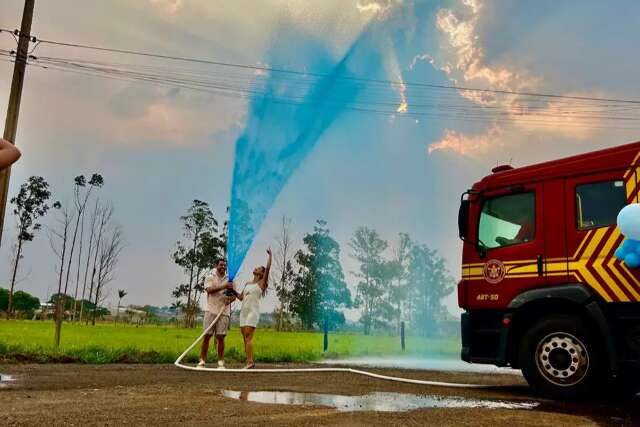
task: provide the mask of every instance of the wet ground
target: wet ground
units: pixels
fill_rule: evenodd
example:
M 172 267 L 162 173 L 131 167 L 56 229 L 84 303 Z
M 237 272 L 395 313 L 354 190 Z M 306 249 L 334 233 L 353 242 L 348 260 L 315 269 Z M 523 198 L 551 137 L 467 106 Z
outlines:
M 333 394 L 310 393 L 281 391 L 239 391 L 223 390 L 221 395 L 242 401 L 286 405 L 311 405 L 324 406 L 347 412 L 356 411 L 403 412 L 426 408 L 466 408 L 489 409 L 533 409 L 539 406 L 539 402 L 512 402 L 501 400 L 476 399 L 457 397 L 447 397 L 435 395 L 419 395 L 403 393 L 383 392 L 375 392 L 362 395 L 352 396 Z
M 213 425 L 409 425 L 562 426 L 625 426 L 640 425 L 640 403 L 631 399 L 613 399 L 609 402 L 563 403 L 540 399 L 531 395 L 521 376 L 509 374 L 425 371 L 375 368 L 371 370 L 381 374 L 429 380 L 491 385 L 489 389 L 455 389 L 388 382 L 346 373 L 269 374 L 256 372 L 246 374 L 184 371 L 169 365 L 0 365 L 0 425 Z

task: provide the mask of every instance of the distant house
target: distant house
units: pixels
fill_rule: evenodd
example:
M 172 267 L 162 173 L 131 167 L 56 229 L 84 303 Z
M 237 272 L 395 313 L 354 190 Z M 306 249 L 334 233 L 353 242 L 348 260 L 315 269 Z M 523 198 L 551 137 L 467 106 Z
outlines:
M 55 313 L 55 303 L 44 303 L 40 302 L 40 308 L 34 311 L 33 320 L 44 320 L 53 318 Z M 66 314 L 70 316 L 70 312 L 66 312 Z
M 131 306 L 123 307 L 122 306 L 118 308 L 110 308 L 110 319 L 116 319 L 121 322 L 123 322 L 141 325 L 146 323 L 148 316 L 147 312 L 138 309 Z

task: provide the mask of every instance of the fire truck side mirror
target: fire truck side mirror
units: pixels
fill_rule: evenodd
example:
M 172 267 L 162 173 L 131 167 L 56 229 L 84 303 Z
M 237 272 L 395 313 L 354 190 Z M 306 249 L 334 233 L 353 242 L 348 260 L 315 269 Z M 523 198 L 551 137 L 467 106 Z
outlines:
M 466 199 L 462 199 L 461 202 L 458 215 L 458 221 L 459 235 L 460 239 L 464 241 L 468 237 L 469 221 L 470 200 Z

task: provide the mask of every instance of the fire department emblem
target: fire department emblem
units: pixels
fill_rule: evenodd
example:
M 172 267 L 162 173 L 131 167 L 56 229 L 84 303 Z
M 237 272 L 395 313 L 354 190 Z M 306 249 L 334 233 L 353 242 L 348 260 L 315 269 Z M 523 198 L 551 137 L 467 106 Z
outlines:
M 495 284 L 500 283 L 504 278 L 506 274 L 506 269 L 503 263 L 498 260 L 493 259 L 486 262 L 484 266 L 484 278 L 488 283 Z

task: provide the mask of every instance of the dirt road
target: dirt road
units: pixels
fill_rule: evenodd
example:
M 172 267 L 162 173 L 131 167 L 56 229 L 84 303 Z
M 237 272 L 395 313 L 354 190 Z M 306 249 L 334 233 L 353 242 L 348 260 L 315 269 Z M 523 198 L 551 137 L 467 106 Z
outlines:
M 531 396 L 521 376 L 507 374 L 479 374 L 383 369 L 372 370 L 383 374 L 441 381 L 486 384 L 493 386 L 488 389 L 453 389 L 387 382 L 345 373 L 289 374 L 225 374 L 184 371 L 169 365 L 0 365 L 0 373 L 11 376 L 14 381 L 0 383 L 0 425 L 215 425 L 339 425 L 409 425 L 553 426 L 633 425 L 640 422 L 639 401 L 608 403 L 559 403 L 540 399 Z M 457 403 L 452 406 L 465 406 L 471 399 L 535 404 L 536 408 L 492 409 L 473 407 L 430 407 L 403 412 L 345 411 L 313 404 L 291 405 L 260 403 L 225 397 L 223 391 L 283 391 L 357 396 L 377 392 L 410 394 L 441 403 L 450 400 Z M 375 399 L 393 399 L 394 394 L 375 393 Z M 224 392 L 229 395 L 251 400 L 251 394 Z

